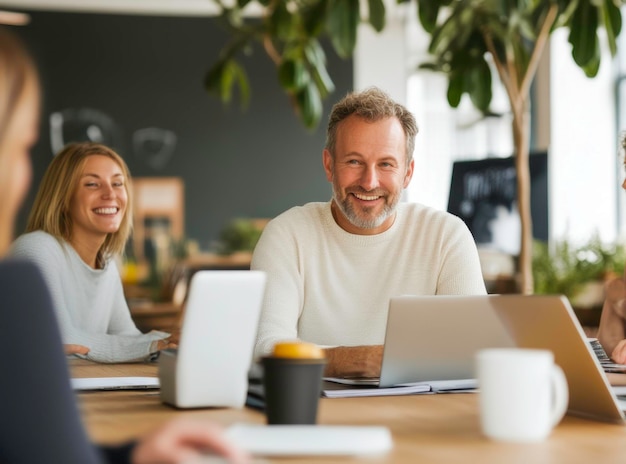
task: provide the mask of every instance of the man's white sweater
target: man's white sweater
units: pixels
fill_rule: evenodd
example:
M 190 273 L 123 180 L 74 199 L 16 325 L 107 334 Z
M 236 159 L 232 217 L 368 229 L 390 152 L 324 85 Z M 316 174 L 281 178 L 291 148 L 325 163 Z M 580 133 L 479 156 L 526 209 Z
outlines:
M 326 346 L 383 345 L 390 296 L 407 294 L 420 295 L 466 295 L 486 293 L 476 246 L 471 234 L 461 219 L 448 213 L 414 203 L 399 203 L 394 223 L 390 229 L 377 235 L 360 235 L 350 234 L 338 226 L 332 216 L 330 202 L 308 204 L 290 209 L 268 223 L 255 249 L 251 268 L 266 271 L 268 279 L 255 350 L 256 357 L 269 353 L 277 341 L 298 339 Z

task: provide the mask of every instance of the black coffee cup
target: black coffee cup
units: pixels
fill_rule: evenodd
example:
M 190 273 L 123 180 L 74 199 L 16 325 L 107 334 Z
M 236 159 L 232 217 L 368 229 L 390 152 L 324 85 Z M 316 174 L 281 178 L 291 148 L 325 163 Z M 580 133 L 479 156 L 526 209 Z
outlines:
M 319 399 L 321 395 L 323 374 L 326 363 L 325 359 L 285 358 L 269 356 L 262 358 L 264 373 L 263 379 L 265 398 L 265 406 L 267 423 L 271 425 L 284 424 L 315 424 L 317 420 L 317 414 Z

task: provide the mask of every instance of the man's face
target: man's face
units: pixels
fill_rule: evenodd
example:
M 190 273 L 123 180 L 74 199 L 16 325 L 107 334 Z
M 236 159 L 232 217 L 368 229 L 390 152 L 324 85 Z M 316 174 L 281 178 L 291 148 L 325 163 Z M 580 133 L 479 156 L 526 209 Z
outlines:
M 357 116 L 351 116 L 340 123 L 337 133 L 334 159 L 328 150 L 324 150 L 323 158 L 327 179 L 333 184 L 333 213 L 338 225 L 350 233 L 362 235 L 374 235 L 387 230 L 394 223 L 396 207 L 401 197 L 402 190 L 408 186 L 413 173 L 414 162 L 412 160 L 407 167 L 406 158 L 406 138 L 400 122 L 395 118 L 388 118 L 373 122 L 369 122 Z

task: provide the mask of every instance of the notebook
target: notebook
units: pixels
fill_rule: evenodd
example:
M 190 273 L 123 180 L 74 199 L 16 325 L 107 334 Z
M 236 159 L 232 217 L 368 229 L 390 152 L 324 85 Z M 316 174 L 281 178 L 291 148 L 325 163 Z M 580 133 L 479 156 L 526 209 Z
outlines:
M 624 424 L 626 420 L 623 412 L 624 402 L 619 400 L 612 389 L 599 361 L 580 324 L 567 298 L 559 295 L 491 295 L 488 302 L 513 338 L 517 346 L 527 348 L 548 349 L 554 353 L 555 361 L 563 370 L 567 379 L 569 388 L 569 400 L 568 413 L 592 419 Z
M 395 296 L 390 299 L 380 379 L 344 379 L 344 383 L 352 385 L 367 385 L 385 388 L 407 383 L 474 379 L 474 354 L 478 349 L 493 347 L 514 347 L 513 340 L 487 303 L 488 296 L 410 296 Z
M 214 407 L 242 407 L 245 403 L 248 384 L 247 374 L 252 360 L 253 349 L 265 288 L 266 274 L 261 271 L 206 271 L 197 271 L 191 279 L 178 350 L 162 350 L 159 362 L 160 395 L 163 402 L 179 408 Z
M 96 378 L 72 378 L 71 383 L 73 390 L 77 391 L 108 390 L 132 390 L 155 389 L 160 389 L 159 379 L 155 377 L 98 377 Z

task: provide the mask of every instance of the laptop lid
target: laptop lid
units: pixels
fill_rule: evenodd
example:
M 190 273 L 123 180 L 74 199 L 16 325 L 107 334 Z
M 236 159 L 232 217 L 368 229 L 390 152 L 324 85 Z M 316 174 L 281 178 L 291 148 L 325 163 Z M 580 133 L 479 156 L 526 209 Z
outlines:
M 563 370 L 567 379 L 569 388 L 569 400 L 568 413 L 579 416 L 611 422 L 624 423 L 625 417 L 597 358 L 567 298 L 559 295 L 492 295 L 489 300 L 496 313 L 519 347 L 528 348 L 548 349 L 554 353 L 555 361 Z
M 513 340 L 488 302 L 489 296 L 440 296 L 406 296 L 392 297 L 390 300 L 379 387 L 387 387 L 403 383 L 423 381 L 466 379 L 475 377 L 474 368 L 474 354 L 478 349 L 494 347 L 514 347 Z
M 183 408 L 214 406 L 242 407 L 245 401 L 248 383 L 248 371 L 252 362 L 253 350 L 265 287 L 266 275 L 261 271 L 228 271 L 206 270 L 196 272 L 191 279 L 178 350 L 162 352 L 159 362 L 159 374 L 161 385 L 161 396 L 164 402 Z

